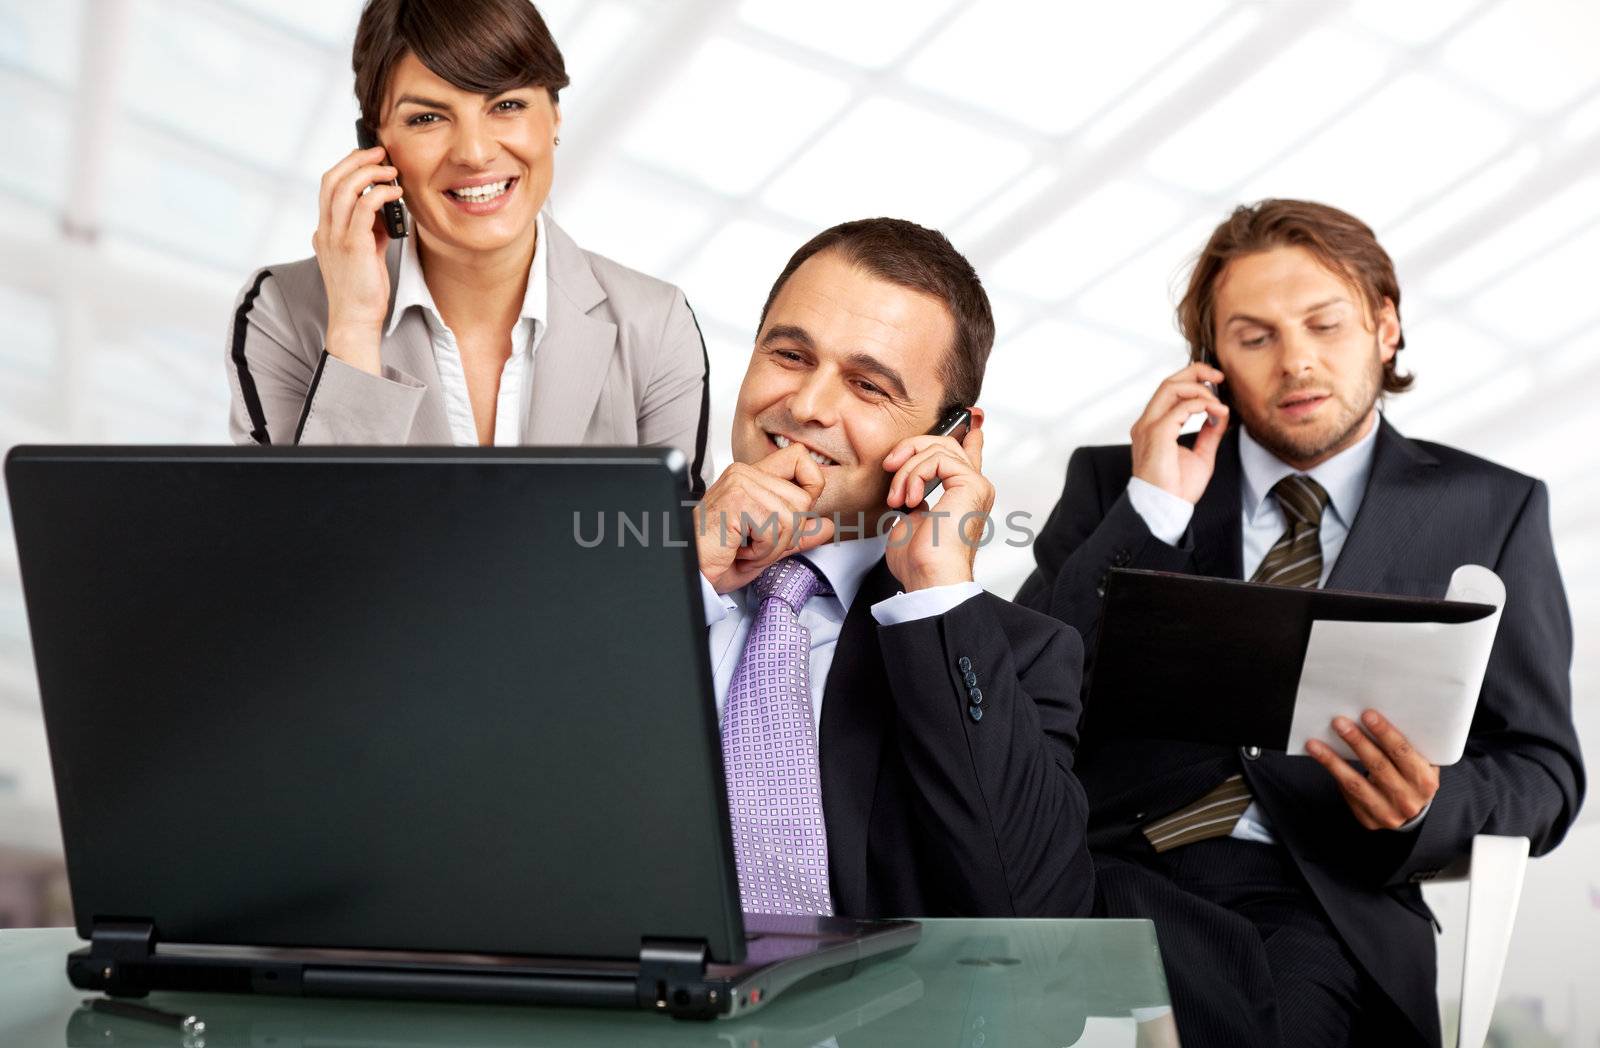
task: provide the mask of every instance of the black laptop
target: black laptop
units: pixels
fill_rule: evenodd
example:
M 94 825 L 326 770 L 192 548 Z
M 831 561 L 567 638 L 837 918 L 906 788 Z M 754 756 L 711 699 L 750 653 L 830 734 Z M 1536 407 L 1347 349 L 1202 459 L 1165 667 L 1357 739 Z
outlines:
M 89 944 L 67 958 L 73 984 L 118 995 L 187 990 L 636 1007 L 697 1018 L 745 1014 L 799 981 L 849 975 L 860 961 L 904 951 L 918 939 L 917 923 L 740 915 L 683 456 L 659 449 L 459 449 L 16 447 L 6 459 L 7 480 L 79 933 Z

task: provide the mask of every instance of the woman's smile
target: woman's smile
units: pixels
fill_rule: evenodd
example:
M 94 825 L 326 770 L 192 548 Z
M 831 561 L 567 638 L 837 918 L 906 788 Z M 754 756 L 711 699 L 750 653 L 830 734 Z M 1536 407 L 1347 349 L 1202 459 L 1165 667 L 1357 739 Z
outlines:
M 511 201 L 515 190 L 522 180 L 518 176 L 496 178 L 491 181 L 473 180 L 446 190 L 443 195 L 460 211 L 473 216 L 487 215 L 499 211 Z

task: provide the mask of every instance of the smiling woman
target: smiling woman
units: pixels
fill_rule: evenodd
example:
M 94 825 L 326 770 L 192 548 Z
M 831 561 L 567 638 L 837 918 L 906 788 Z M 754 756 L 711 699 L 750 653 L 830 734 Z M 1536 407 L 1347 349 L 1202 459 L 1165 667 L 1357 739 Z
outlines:
M 382 444 L 637 444 L 675 446 L 688 457 L 696 495 L 703 487 L 708 409 L 707 357 L 693 314 L 679 289 L 581 249 L 543 211 L 552 183 L 561 122 L 559 92 L 569 83 L 562 56 L 535 7 L 526 0 L 368 0 L 356 32 L 352 58 L 363 133 L 373 145 L 351 151 L 322 178 L 313 258 L 257 270 L 238 296 L 227 348 L 232 434 L 236 442 Z M 410 218 L 385 223 L 381 212 L 402 203 Z

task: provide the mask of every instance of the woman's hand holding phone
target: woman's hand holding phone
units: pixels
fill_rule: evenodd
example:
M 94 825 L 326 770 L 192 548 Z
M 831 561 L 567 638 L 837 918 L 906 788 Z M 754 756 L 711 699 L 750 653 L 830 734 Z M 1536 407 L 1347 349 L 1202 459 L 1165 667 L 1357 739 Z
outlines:
M 1133 475 L 1192 504 L 1197 503 L 1211 479 L 1217 448 L 1227 427 L 1230 409 L 1217 398 L 1214 386 L 1224 380 L 1222 371 L 1203 363 L 1194 363 L 1169 376 L 1158 388 L 1140 417 L 1131 428 Z M 1204 411 L 1208 424 L 1201 428 L 1191 449 L 1178 443 L 1180 431 L 1192 415 Z
M 328 299 L 327 352 L 347 363 L 377 375 L 381 372 L 380 351 L 383 321 L 388 308 L 390 285 L 384 252 L 390 241 L 379 212 L 384 204 L 401 198 L 401 187 L 389 184 L 397 175 L 396 168 L 383 164 L 383 148 L 356 149 L 323 175 L 319 193 L 319 223 L 312 240 Z

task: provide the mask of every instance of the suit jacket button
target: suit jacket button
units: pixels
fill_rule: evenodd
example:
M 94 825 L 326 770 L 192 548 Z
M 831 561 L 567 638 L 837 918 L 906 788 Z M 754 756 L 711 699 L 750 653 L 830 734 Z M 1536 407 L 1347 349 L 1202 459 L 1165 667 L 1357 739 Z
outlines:
M 1245 757 L 1251 760 L 1255 760 L 1259 758 L 1262 751 L 1259 746 L 1252 745 L 1244 748 L 1243 752 Z
M 1142 811 L 1134 812 L 1133 819 L 1136 824 L 1144 821 L 1146 817 L 1146 812 Z
M 965 672 L 963 679 L 966 686 L 970 688 L 976 686 L 979 681 L 975 672 L 969 670 Z
M 971 687 L 968 691 L 968 696 L 971 703 L 975 706 L 983 704 L 983 694 L 979 688 L 975 687 Z
M 974 705 L 969 707 L 968 713 L 974 722 L 982 721 L 983 711 L 980 707 Z
M 972 667 L 972 663 L 969 657 L 961 656 L 957 662 L 958 669 L 963 673 L 971 672 Z
M 1118 549 L 1115 553 L 1112 559 L 1112 564 L 1119 567 L 1126 566 L 1131 560 L 1131 555 L 1127 549 Z

